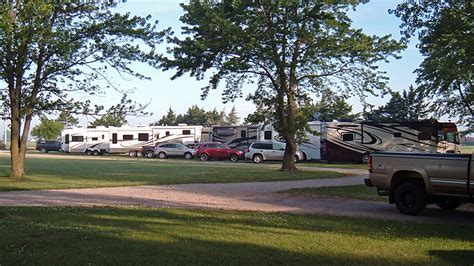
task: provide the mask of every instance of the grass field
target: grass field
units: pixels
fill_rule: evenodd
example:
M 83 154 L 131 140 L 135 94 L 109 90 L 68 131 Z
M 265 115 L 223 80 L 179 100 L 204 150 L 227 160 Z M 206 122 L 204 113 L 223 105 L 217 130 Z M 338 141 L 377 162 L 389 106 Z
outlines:
M 124 160 L 68 159 L 46 158 L 27 158 L 27 177 L 20 180 L 14 180 L 7 177 L 10 167 L 8 157 L 0 157 L 0 191 L 17 190 L 54 189 L 117 186 L 123 186 L 161 184 L 208 183 L 250 182 L 259 181 L 298 180 L 304 179 L 331 178 L 344 176 L 339 173 L 307 170 L 294 173 L 282 173 L 275 168 L 262 167 L 249 163 L 225 164 L 217 162 L 206 162 L 178 160 Z
M 465 145 L 461 146 L 461 153 L 465 153 L 470 154 L 474 152 L 474 146 L 470 145 L 472 146 L 463 146 Z
M 438 264 L 471 265 L 474 260 L 474 226 L 456 226 L 456 227 L 434 224 L 417 224 L 350 218 L 322 216 L 191 210 L 127 208 L 0 208 L 0 226 L 1 230 L 0 265 L 38 264 L 77 265 L 129 264 L 138 265 L 158 264 L 163 265 L 274 265 L 316 265 L 320 264 L 371 265 L 410 264 L 429 265 Z
M 310 188 L 304 188 L 292 189 L 279 192 L 282 193 L 286 193 L 294 195 L 304 195 L 308 196 L 315 195 L 332 196 L 362 200 L 371 201 L 375 201 L 386 202 L 388 197 L 382 197 L 378 195 L 375 188 L 368 187 L 364 185 L 351 185 L 349 186 L 326 187 Z

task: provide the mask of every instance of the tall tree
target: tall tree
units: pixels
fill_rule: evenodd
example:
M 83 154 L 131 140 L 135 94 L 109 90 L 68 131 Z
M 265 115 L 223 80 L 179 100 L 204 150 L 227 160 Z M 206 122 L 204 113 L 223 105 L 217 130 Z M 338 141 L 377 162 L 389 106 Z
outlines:
M 446 115 L 459 118 L 459 122 L 465 124 L 470 132 L 474 131 L 473 121 L 474 115 L 474 78 L 473 74 L 474 70 L 474 2 L 469 0 L 419 1 L 409 0 L 400 4 L 392 12 L 402 20 L 401 28 L 407 42 L 411 36 L 417 35 L 420 42 L 418 46 L 421 53 L 425 58 L 417 70 L 417 83 L 423 88 L 425 93 L 433 102 L 432 106 L 437 116 Z
M 65 127 L 69 127 L 76 126 L 79 122 L 80 121 L 69 112 L 65 110 L 63 111 L 61 111 L 57 119 L 56 120 L 62 123 Z
M 296 171 L 294 160 L 296 145 L 295 136 L 298 130 L 304 127 L 301 109 L 308 92 L 330 88 L 343 90 L 350 94 L 363 94 L 386 89 L 384 80 L 376 65 L 380 61 L 385 61 L 404 46 L 387 36 L 379 37 L 366 35 L 359 29 L 353 29 L 346 11 L 367 0 L 327 1 L 271 1 L 267 0 L 247 1 L 204 1 L 192 0 L 187 4 L 181 4 L 185 13 L 180 19 L 184 23 L 183 34 L 188 37 L 181 39 L 177 37 L 170 40 L 175 46 L 170 48 L 173 57 L 164 59 L 162 66 L 166 69 L 177 69 L 173 79 L 187 73 L 199 80 L 204 79 L 207 72 L 211 72 L 208 85 L 202 88 L 204 98 L 211 89 L 216 89 L 222 80 L 227 84 L 223 92 L 224 102 L 242 96 L 242 85 L 247 82 L 256 82 L 257 88 L 253 100 L 260 98 L 263 107 L 268 110 L 266 114 L 274 118 L 276 127 L 287 143 L 281 171 Z
M 176 120 L 177 121 L 176 113 L 172 110 L 171 106 L 170 106 L 166 115 L 163 115 L 161 119 L 157 122 L 150 124 L 150 125 L 154 126 L 163 125 L 167 125 L 172 126 L 170 125 L 175 125 L 177 124 Z
M 353 120 L 357 118 L 360 114 L 352 114 L 352 106 L 347 103 L 343 97 L 338 95 L 330 90 L 325 90 L 321 96 L 321 100 L 314 105 L 314 113 L 319 113 L 319 120 L 322 121 L 345 120 Z
M 121 99 L 120 103 L 112 106 L 107 110 L 106 109 L 105 114 L 99 115 L 97 119 L 90 123 L 89 127 L 93 128 L 98 126 L 115 127 L 120 127 L 128 123 L 126 119 L 126 115 L 132 114 L 136 115 L 138 114 L 145 115 L 149 114 L 143 110 L 148 106 L 146 105 L 142 105 L 138 103 L 134 102 L 130 99 L 128 99 L 126 94 L 124 94 Z M 104 107 L 100 107 L 101 110 Z
M 429 118 L 430 113 L 428 109 L 428 104 L 425 100 L 423 92 L 421 89 L 410 86 L 408 90 L 404 90 L 401 94 L 397 92 L 392 93 L 392 96 L 388 103 L 366 114 L 366 119 L 380 122 L 387 121 L 415 121 Z
M 37 0 L 9 0 L 0 2 L 0 79 L 4 82 L 0 88 L 8 93 L 5 105 L 11 121 L 11 176 L 17 178 L 25 174 L 24 166 L 27 140 L 32 117 L 42 111 L 77 108 L 87 113 L 90 111 L 88 103 L 76 101 L 69 96 L 69 92 L 81 92 L 93 94 L 101 92 L 104 87 L 103 80 L 108 78 L 107 68 L 112 68 L 123 74 L 127 74 L 140 78 L 147 78 L 129 67 L 132 62 L 145 62 L 155 66 L 159 58 L 155 52 L 156 44 L 161 42 L 166 32 L 157 32 L 157 22 L 151 24 L 150 17 L 145 18 L 112 12 L 118 1 L 81 1 L 59 0 L 55 1 Z M 101 85 L 94 82 L 102 79 Z
M 219 125 L 223 125 L 225 121 L 226 120 L 222 119 L 221 115 L 217 110 L 215 107 L 212 111 L 210 111 L 206 112 L 206 116 L 207 120 L 206 122 L 206 126 Z
M 33 128 L 31 132 L 31 135 L 39 139 L 52 140 L 56 140 L 61 134 L 62 129 L 63 131 L 64 125 L 61 121 L 60 121 L 52 119 L 49 119 L 45 116 L 41 116 L 40 121 L 40 123 L 34 127 Z
M 202 125 L 206 124 L 207 121 L 206 112 L 203 108 L 200 108 L 196 105 L 194 105 L 190 107 L 184 115 L 178 115 L 177 119 L 177 123 L 185 123 L 189 125 Z
M 237 125 L 239 122 L 240 118 L 237 113 L 237 111 L 234 104 L 231 110 L 227 116 L 226 122 L 226 125 Z

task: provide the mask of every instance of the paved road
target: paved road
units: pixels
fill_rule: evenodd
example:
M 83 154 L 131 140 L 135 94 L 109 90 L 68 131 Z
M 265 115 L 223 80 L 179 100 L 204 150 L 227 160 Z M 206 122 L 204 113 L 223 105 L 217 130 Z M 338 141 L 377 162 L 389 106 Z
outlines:
M 159 207 L 197 208 L 207 208 L 233 210 L 298 213 L 327 214 L 344 216 L 365 217 L 403 221 L 447 223 L 474 224 L 474 208 L 466 207 L 454 212 L 442 211 L 436 208 L 430 208 L 420 217 L 413 217 L 400 215 L 394 206 L 386 203 L 369 202 L 331 197 L 313 196 L 295 196 L 276 192 L 293 188 L 336 186 L 362 184 L 365 176 L 354 176 L 345 178 L 292 181 L 221 184 L 196 184 L 153 186 L 120 187 L 106 188 L 27 191 L 0 192 L 0 206 L 100 206 L 133 205 Z

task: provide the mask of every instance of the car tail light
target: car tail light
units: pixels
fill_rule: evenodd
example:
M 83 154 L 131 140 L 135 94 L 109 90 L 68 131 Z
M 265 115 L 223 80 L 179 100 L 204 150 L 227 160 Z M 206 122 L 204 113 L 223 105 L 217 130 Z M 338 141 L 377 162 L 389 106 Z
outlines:
M 368 169 L 369 173 L 372 173 L 372 156 L 369 156 L 368 163 Z

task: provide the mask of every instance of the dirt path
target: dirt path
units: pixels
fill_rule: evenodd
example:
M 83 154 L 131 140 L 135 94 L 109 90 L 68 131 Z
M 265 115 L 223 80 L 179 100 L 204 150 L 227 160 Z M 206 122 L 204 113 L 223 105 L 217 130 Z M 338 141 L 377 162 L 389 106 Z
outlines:
M 195 184 L 156 186 L 119 187 L 107 188 L 81 189 L 0 192 L 0 206 L 102 206 L 133 205 L 159 207 L 204 208 L 253 211 L 324 214 L 360 217 L 367 217 L 403 221 L 447 223 L 474 224 L 474 209 L 466 208 L 453 212 L 444 212 L 435 208 L 429 208 L 422 217 L 413 217 L 400 215 L 394 206 L 389 204 L 328 197 L 293 196 L 276 192 L 292 188 L 334 186 L 362 184 L 364 175 L 334 179 L 325 179 L 294 181 L 242 183 L 224 184 Z

